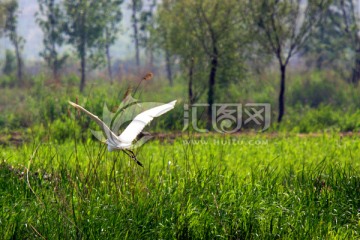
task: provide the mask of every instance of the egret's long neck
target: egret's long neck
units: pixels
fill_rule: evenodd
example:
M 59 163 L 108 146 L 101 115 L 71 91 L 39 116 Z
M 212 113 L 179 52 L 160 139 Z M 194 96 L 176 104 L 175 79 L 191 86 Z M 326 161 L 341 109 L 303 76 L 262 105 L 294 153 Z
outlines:
M 106 141 L 106 142 L 108 146 L 108 151 L 113 151 L 119 148 L 117 147 L 120 143 L 119 139 L 116 137 L 111 137 L 112 138 L 108 138 Z

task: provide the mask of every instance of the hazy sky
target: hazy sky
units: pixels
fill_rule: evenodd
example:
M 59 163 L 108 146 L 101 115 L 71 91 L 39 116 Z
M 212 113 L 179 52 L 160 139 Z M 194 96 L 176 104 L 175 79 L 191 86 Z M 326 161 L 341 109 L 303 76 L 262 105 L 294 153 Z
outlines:
M 34 14 L 38 11 L 38 7 L 37 0 L 19 0 L 19 8 L 20 12 L 19 17 L 18 33 L 26 40 L 23 53 L 23 57 L 28 60 L 33 60 L 39 58 L 39 53 L 42 48 L 42 41 L 43 35 L 41 30 L 37 24 L 36 25 Z M 119 58 L 121 59 L 128 58 L 132 51 L 133 47 L 130 37 L 130 13 L 127 6 L 129 4 L 125 3 L 122 5 L 123 11 L 122 32 L 119 33 L 119 39 L 117 43 L 113 46 L 111 50 L 114 58 Z M 4 38 L 0 38 L 0 44 L 6 47 L 0 47 L 0 58 L 4 58 L 4 53 L 6 48 L 13 49 L 12 45 L 10 45 L 9 41 Z

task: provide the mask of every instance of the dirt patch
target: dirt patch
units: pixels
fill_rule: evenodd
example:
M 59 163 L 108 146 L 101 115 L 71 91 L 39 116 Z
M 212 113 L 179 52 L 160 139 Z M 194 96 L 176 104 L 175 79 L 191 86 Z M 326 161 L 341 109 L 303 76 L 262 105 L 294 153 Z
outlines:
M 258 133 L 251 131 L 245 131 L 229 134 L 225 134 L 209 132 L 210 133 L 191 133 L 183 132 L 161 133 L 152 133 L 153 139 L 156 139 L 160 141 L 173 140 L 180 137 L 198 138 L 211 137 L 238 137 L 245 136 L 249 137 L 262 136 L 266 138 L 288 137 L 293 136 L 297 136 L 301 138 L 312 137 L 320 137 L 327 133 L 285 133 L 280 132 Z M 341 133 L 336 133 L 338 136 L 343 137 L 360 136 L 360 132 L 339 132 Z
M 218 137 L 222 137 L 226 136 L 237 137 L 245 136 L 249 137 L 262 136 L 266 138 L 288 137 L 293 136 L 297 136 L 301 138 L 312 137 L 319 137 L 324 135 L 324 133 L 301 133 L 297 134 L 291 133 L 277 133 L 279 132 L 264 133 L 248 132 L 244 131 L 230 134 L 223 134 L 210 132 L 208 133 L 194 133 L 180 132 L 158 133 L 145 133 L 142 135 L 149 135 L 153 136 L 152 140 L 158 140 L 161 142 L 173 142 L 177 138 L 183 137 L 185 138 L 189 137 L 190 138 L 195 138 Z M 0 134 L 0 145 L 13 146 L 19 146 L 26 142 L 26 138 L 24 133 L 18 132 L 12 132 L 7 134 Z M 341 137 L 360 136 L 360 132 L 341 132 L 336 134 Z
M 20 132 L 10 132 L 12 133 L 4 134 L 0 134 L 0 145 L 7 145 L 18 146 L 24 143 L 25 142 L 23 134 Z

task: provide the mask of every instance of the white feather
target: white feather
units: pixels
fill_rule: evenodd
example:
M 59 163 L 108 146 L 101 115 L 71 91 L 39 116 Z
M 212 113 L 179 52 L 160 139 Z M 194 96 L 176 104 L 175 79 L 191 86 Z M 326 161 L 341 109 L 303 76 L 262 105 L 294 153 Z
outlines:
M 134 118 L 134 119 L 127 127 L 119 136 L 119 139 L 122 143 L 127 144 L 131 144 L 142 130 L 143 130 L 146 125 L 150 123 L 153 119 L 154 118 L 159 116 L 169 111 L 174 108 L 176 101 L 176 100 L 169 103 L 159 106 L 152 108 L 141 113 Z

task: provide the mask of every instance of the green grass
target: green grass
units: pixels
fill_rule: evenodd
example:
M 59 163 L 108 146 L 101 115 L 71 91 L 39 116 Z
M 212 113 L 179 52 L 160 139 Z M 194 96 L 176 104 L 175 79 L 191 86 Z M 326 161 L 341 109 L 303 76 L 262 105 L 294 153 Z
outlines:
M 143 162 L 144 168 L 139 167 L 120 152 L 107 152 L 105 147 L 98 142 L 90 140 L 81 141 L 81 133 L 74 131 L 73 139 L 60 143 L 35 140 L 18 147 L 2 146 L 0 154 L 1 163 L 0 168 L 0 231 L 4 239 L 32 239 L 36 238 L 57 239 L 350 239 L 359 238 L 360 232 L 360 142 L 358 136 L 342 137 L 336 134 L 311 137 L 272 135 L 211 136 L 199 138 L 185 136 L 163 142 L 155 141 L 149 142 L 137 151 L 139 160 Z

